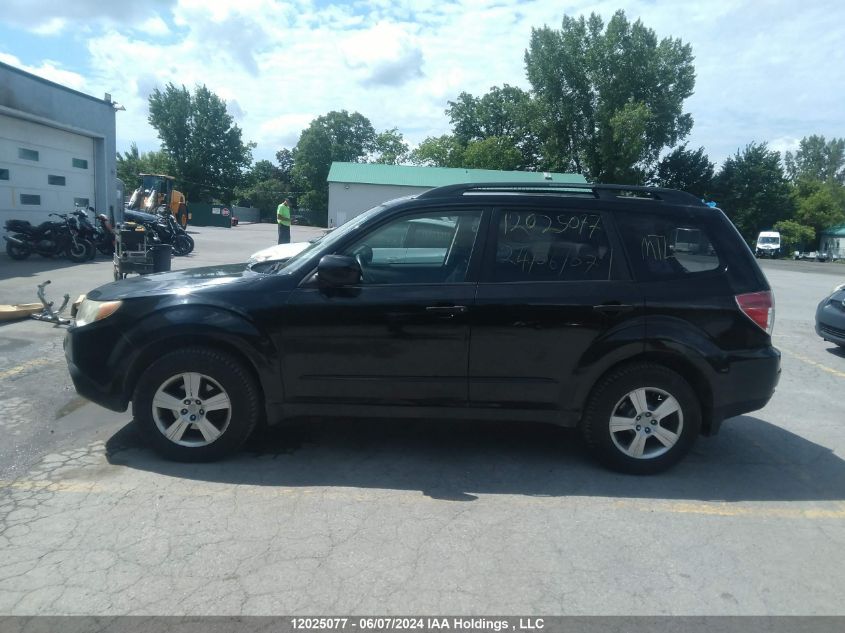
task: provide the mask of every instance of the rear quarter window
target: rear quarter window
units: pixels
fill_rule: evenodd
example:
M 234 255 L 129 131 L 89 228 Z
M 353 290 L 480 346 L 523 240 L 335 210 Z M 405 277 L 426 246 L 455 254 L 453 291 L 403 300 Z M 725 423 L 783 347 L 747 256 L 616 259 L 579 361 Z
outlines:
M 701 220 L 689 217 L 640 213 L 619 213 L 615 217 L 635 279 L 643 280 L 679 279 L 718 271 L 724 268 L 724 263 L 716 246 L 711 227 Z

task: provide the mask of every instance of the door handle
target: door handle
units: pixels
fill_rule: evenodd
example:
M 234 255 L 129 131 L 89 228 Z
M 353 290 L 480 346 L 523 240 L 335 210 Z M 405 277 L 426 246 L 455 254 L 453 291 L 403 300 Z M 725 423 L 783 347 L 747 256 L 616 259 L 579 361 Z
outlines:
M 594 310 L 603 314 L 612 316 L 632 311 L 635 307 L 629 304 L 613 303 L 602 304 L 593 306 Z
M 452 317 L 456 315 L 466 313 L 469 309 L 465 306 L 458 306 L 429 306 L 425 308 L 427 313 L 445 317 Z

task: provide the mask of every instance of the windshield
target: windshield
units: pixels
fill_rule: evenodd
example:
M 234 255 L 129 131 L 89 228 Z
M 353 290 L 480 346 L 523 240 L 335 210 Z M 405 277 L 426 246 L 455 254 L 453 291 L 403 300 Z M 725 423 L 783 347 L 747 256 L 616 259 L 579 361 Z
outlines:
M 758 238 L 758 244 L 775 244 L 775 245 L 780 243 L 780 237 L 773 237 L 765 236 Z
M 310 259 L 310 255 L 317 248 L 331 249 L 336 244 L 344 239 L 346 235 L 357 229 L 361 224 L 391 205 L 391 203 L 385 203 L 376 206 L 353 218 L 324 236 L 319 240 L 311 244 L 301 252 L 295 255 L 289 260 L 283 268 L 286 273 L 296 274 L 300 269 Z

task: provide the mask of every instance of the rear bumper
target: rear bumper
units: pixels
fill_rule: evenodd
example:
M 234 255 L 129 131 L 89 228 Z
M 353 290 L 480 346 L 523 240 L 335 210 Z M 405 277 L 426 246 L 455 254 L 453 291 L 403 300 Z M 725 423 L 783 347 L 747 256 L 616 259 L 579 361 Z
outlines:
M 781 353 L 775 348 L 770 346 L 757 350 L 750 350 L 731 354 L 726 369 L 716 375 L 713 386 L 713 408 L 709 427 L 705 431 L 708 436 L 718 432 L 723 420 L 763 408 L 769 401 L 774 393 L 781 374 Z

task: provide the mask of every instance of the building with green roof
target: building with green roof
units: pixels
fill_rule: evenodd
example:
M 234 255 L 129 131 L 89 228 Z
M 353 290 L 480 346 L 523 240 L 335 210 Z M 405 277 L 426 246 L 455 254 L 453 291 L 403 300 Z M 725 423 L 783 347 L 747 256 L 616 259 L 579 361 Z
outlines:
M 464 183 L 505 182 L 536 182 L 587 183 L 583 175 L 545 172 L 503 171 L 496 170 L 426 167 L 361 163 L 333 162 L 327 179 L 329 186 L 328 217 L 329 226 L 339 226 L 368 209 L 391 199 L 418 194 L 436 187 Z
M 820 246 L 819 251 L 841 259 L 845 258 L 845 224 L 829 227 L 820 233 Z

